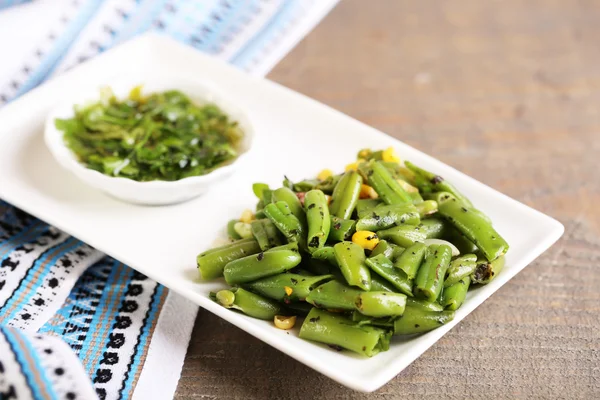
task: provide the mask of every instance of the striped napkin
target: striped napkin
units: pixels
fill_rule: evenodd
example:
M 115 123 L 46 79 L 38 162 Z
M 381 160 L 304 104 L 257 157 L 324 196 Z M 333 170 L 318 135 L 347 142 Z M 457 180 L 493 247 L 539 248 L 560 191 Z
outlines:
M 196 306 L 148 278 L 61 231 L 0 200 L 0 399 L 160 399 L 173 397 L 197 311 Z M 151 30 L 164 34 L 229 62 L 254 75 L 263 76 L 336 4 L 336 0 L 40 0 L 29 3 L 22 0 L 0 0 L 0 35 L 6 38 L 0 46 L 0 106 L 23 94 L 48 79 L 140 33 Z

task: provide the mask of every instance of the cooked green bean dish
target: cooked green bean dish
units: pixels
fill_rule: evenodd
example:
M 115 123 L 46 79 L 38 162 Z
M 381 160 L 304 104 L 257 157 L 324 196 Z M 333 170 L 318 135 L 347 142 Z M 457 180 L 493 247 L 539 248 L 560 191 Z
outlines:
M 256 211 L 246 210 L 239 219 L 232 220 L 226 225 L 230 244 L 198 254 L 197 264 L 203 279 L 224 278 L 229 288 L 211 294 L 211 298 L 220 305 L 256 318 L 272 321 L 280 329 L 293 329 L 297 318 L 304 318 L 298 334 L 301 338 L 326 344 L 337 350 L 347 349 L 368 357 L 388 349 L 392 335 L 412 335 L 431 331 L 453 320 L 455 311 L 464 303 L 469 288 L 490 283 L 502 269 L 509 246 L 493 226 L 490 219 L 444 178 L 408 162 L 401 162 L 392 148 L 380 151 L 360 150 L 356 161 L 346 166 L 345 171 L 339 175 L 325 169 L 315 177 L 296 182 L 285 179 L 281 188 L 272 188 L 263 183 L 255 183 L 252 189 L 258 200 Z

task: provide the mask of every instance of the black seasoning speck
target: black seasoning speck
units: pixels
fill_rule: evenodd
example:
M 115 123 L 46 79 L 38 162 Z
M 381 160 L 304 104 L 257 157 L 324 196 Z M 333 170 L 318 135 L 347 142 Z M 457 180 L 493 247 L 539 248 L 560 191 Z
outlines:
M 257 255 L 257 260 L 259 261 L 263 260 L 264 256 L 264 253 L 262 252 Z
M 309 205 L 308 208 L 309 209 L 313 209 L 316 205 L 317 204 L 313 203 Z
M 293 278 L 290 279 L 290 280 L 293 285 L 296 285 L 298 283 L 297 279 Z
M 467 208 L 463 207 L 461 208 L 463 212 L 468 212 Z
M 319 321 L 320 319 L 320 317 L 315 317 L 317 318 L 313 318 L 309 319 L 309 322 L 315 323 Z
M 419 324 L 415 324 L 415 328 L 419 328 L 421 326 Z
M 431 183 L 434 184 L 438 184 L 444 181 L 444 179 L 440 176 L 435 176 L 435 177 L 431 179 Z

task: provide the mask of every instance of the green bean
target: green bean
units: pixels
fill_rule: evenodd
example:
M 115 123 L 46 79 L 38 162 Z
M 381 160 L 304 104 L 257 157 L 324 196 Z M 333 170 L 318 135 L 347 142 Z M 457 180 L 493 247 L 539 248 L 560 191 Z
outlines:
M 234 229 L 235 224 L 239 222 L 239 220 L 233 219 L 228 222 L 227 226 L 227 230 L 228 238 L 233 241 L 242 239 L 240 235 L 236 232 L 235 227 Z
M 457 310 L 463 303 L 466 297 L 471 281 L 470 277 L 466 276 L 457 282 L 443 290 L 442 297 L 440 303 L 444 307 L 449 310 Z
M 321 182 L 317 179 L 307 179 L 302 181 L 295 183 L 294 182 L 293 189 L 295 192 L 307 192 L 316 188 L 314 187 Z
M 406 304 L 406 295 L 398 293 L 392 293 L 383 291 L 379 292 L 372 291 L 359 294 L 356 301 L 356 310 L 365 315 L 375 317 L 380 317 L 399 316 L 403 314 Z
M 332 310 L 354 310 L 357 297 L 362 291 L 348 286 L 335 280 L 333 280 L 319 286 L 310 292 L 310 294 L 306 297 L 306 301 L 316 307 Z
M 229 290 L 222 290 L 216 293 L 211 292 L 210 297 L 215 301 L 225 307 L 238 310 L 247 315 L 258 319 L 269 320 L 273 320 L 274 316 L 280 313 L 281 307 L 278 303 L 271 300 L 245 290 L 241 288 L 233 288 Z
M 334 245 L 334 252 L 337 263 L 344 277 L 349 285 L 358 287 L 366 291 L 370 290 L 371 282 L 371 278 L 369 270 L 365 264 L 365 256 L 363 248 L 353 242 L 345 241 Z
M 357 202 L 356 209 L 357 213 L 359 216 L 366 211 L 376 207 L 377 206 L 383 204 L 380 200 L 376 199 L 359 199 Z
M 409 308 L 415 308 L 420 310 L 438 312 L 445 310 L 443 306 L 436 302 L 430 302 L 425 300 L 412 298 L 407 298 L 406 307 Z
M 270 191 L 270 189 L 268 185 L 264 183 L 253 183 L 252 188 L 253 192 L 255 195 L 259 200 L 263 200 L 265 191 Z
M 388 258 L 392 259 L 392 255 L 396 246 L 390 243 L 385 240 L 380 240 L 379 242 L 371 252 L 370 257 L 373 257 L 382 254 Z
M 475 270 L 471 276 L 472 283 L 481 284 L 486 284 L 493 280 L 503 268 L 505 264 L 505 256 L 501 256 L 494 260 L 490 262 L 484 259 L 477 260 L 477 265 Z
M 302 205 L 300 201 L 295 192 L 285 187 L 280 188 L 272 192 L 272 202 L 277 203 L 281 201 L 285 202 L 288 206 L 292 214 L 299 220 L 303 227 L 307 226 L 306 225 L 306 215 Z
M 415 206 L 421 218 L 423 218 L 429 215 L 434 214 L 438 211 L 438 206 L 436 201 L 432 200 L 427 200 L 420 203 L 416 204 L 415 205 Z
M 245 288 L 266 297 L 282 302 L 288 303 L 298 301 L 304 301 L 311 291 L 321 284 L 332 279 L 334 275 L 306 276 L 290 273 L 283 273 L 281 274 L 272 276 L 248 283 L 243 286 Z
M 424 192 L 447 192 L 453 195 L 466 205 L 472 208 L 472 204 L 468 198 L 461 193 L 450 183 L 440 176 L 425 170 L 406 160 L 405 164 L 407 168 L 414 172 L 416 176 L 421 179 L 416 180 L 420 183 L 419 188 Z
M 418 225 L 420 222 L 420 218 L 418 212 L 413 204 L 396 204 L 390 205 L 378 206 L 359 214 L 359 219 L 356 225 L 357 230 L 377 231 L 391 227 L 395 225 L 405 224 L 410 225 Z
M 454 244 L 457 247 L 461 254 L 470 254 L 479 252 L 477 246 L 456 229 L 452 227 L 449 231 L 445 238 L 447 240 Z
M 350 350 L 369 357 L 373 356 L 382 351 L 386 351 L 389 347 L 390 335 L 387 330 L 369 326 L 359 326 L 349 318 L 313 308 L 308 315 L 301 327 L 299 335 L 302 339 L 315 341 Z
M 299 247 L 304 250 L 307 248 L 306 243 L 306 235 L 303 224 L 294 215 L 291 211 L 287 203 L 283 201 L 279 201 L 276 203 L 272 203 L 266 206 L 265 207 L 264 211 L 267 216 L 287 239 L 289 241 L 297 242 Z
M 330 229 L 328 241 L 333 242 L 339 242 L 341 241 L 350 240 L 353 234 L 356 230 L 356 221 L 352 220 L 342 219 L 335 216 L 331 216 Z
M 394 263 L 394 267 L 399 269 L 403 271 L 409 279 L 414 279 L 420 266 L 424 259 L 427 248 L 425 244 L 419 242 L 414 244 L 408 248 L 398 257 Z
M 417 242 L 422 242 L 426 239 L 435 238 L 441 238 L 446 232 L 448 228 L 444 221 L 436 218 L 429 218 L 421 221 L 418 226 L 406 225 L 402 225 L 378 231 L 377 233 L 380 238 L 390 241 L 402 247 L 408 248 Z
M 287 271 L 293 268 L 299 264 L 301 260 L 300 254 L 296 251 L 284 249 L 278 250 L 275 248 L 268 251 L 245 257 L 229 262 L 224 269 L 224 276 L 227 283 L 231 285 L 245 283 Z
M 446 276 L 444 283 L 444 287 L 449 287 L 453 285 L 462 279 L 466 277 L 471 275 L 475 270 L 477 266 L 477 256 L 473 254 L 467 254 L 453 260 L 450 265 L 447 271 Z
M 420 298 L 430 301 L 435 301 L 438 297 L 442 289 L 444 280 L 452 255 L 452 251 L 450 247 L 446 245 L 430 245 L 427 249 L 424 262 L 419 269 L 415 281 L 415 295 Z
M 375 274 L 371 274 L 371 291 L 379 291 L 394 292 L 398 292 L 398 288 L 397 290 L 394 285 L 393 285 L 385 279 L 376 273 Z
M 407 306 L 403 315 L 394 321 L 394 335 L 406 335 L 427 332 L 437 328 L 453 320 L 454 318 L 454 311 L 449 311 L 433 312 Z
M 262 219 L 258 220 L 253 220 L 250 224 L 253 237 L 257 240 L 262 251 L 265 251 L 271 248 L 282 245 L 278 229 L 271 220 L 267 219 Z
M 409 296 L 413 296 L 412 291 L 412 280 L 409 279 L 404 272 L 394 267 L 391 261 L 382 254 L 380 254 L 374 257 L 371 257 L 366 260 L 366 264 L 375 272 L 394 286 L 399 291 Z
M 377 318 L 364 315 L 357 311 L 354 311 L 351 316 L 352 321 L 356 323 L 359 326 L 370 325 L 387 329 L 393 329 L 394 323 L 394 319 L 397 317 L 389 317 Z
M 487 221 L 477 212 L 473 212 L 472 208 L 457 200 L 454 196 L 447 194 L 446 200 L 439 203 L 439 214 L 447 220 L 477 246 L 490 262 L 506 253 L 509 247 L 507 243 L 497 231 L 493 228 L 491 224 Z
M 317 189 L 322 191 L 326 194 L 327 194 L 331 195 L 342 176 L 342 174 L 338 175 L 335 175 L 331 176 L 315 185 L 314 189 Z
M 329 246 L 325 246 L 321 248 L 316 250 L 311 254 L 314 259 L 327 261 L 330 265 L 337 267 L 338 267 L 337 261 L 335 257 L 335 253 L 333 247 Z
M 261 251 L 259 244 L 253 239 L 244 239 L 216 248 L 211 249 L 202 253 L 197 256 L 197 265 L 203 279 L 208 280 L 214 279 L 222 276 L 225 265 L 231 261 L 250 255 L 258 253 Z
M 331 214 L 342 219 L 349 219 L 351 216 L 356 206 L 360 193 L 361 186 L 363 181 L 361 176 L 355 171 L 347 171 L 342 177 L 334 190 L 330 207 Z
M 306 193 L 304 200 L 304 205 L 308 226 L 308 237 L 307 239 L 309 252 L 313 252 L 318 249 L 323 247 L 329 235 L 331 222 L 329 212 L 327 200 L 323 192 L 319 190 L 311 190 Z
M 378 194 L 380 199 L 387 204 L 405 204 L 412 203 L 412 199 L 410 196 L 395 179 L 387 168 L 380 162 L 377 161 L 368 165 L 362 164 L 359 168 L 361 172 L 370 185 Z

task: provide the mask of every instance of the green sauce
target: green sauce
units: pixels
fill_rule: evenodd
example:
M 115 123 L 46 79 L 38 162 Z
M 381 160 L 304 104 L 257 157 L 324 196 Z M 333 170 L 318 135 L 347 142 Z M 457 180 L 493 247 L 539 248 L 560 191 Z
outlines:
M 64 141 L 86 167 L 110 176 L 117 176 L 139 181 L 173 181 L 192 176 L 204 175 L 237 157 L 237 146 L 243 134 L 237 125 L 215 105 L 195 105 L 185 94 L 174 90 L 142 96 L 140 87 L 135 87 L 126 100 L 117 100 L 109 89 L 98 103 L 75 107 L 75 116 L 70 119 L 59 119 L 55 121 L 56 128 L 64 132 Z

